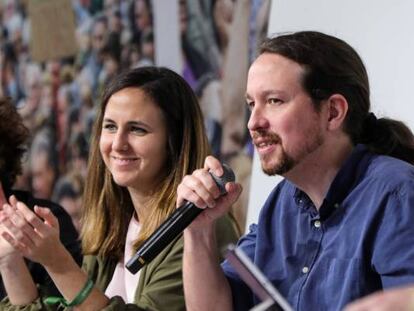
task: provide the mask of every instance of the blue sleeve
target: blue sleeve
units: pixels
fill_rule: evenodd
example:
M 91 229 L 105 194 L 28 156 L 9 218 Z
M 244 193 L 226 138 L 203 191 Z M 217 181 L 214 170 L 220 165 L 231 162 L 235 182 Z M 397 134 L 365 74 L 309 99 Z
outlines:
M 232 293 L 234 310 L 242 311 L 247 310 L 253 307 L 253 293 L 249 288 L 240 278 L 229 262 L 226 259 L 221 265 L 224 273 L 230 285 Z M 249 227 L 249 233 L 245 235 L 241 238 L 237 244 L 237 247 L 242 249 L 249 258 L 254 261 L 256 238 L 257 225 L 254 224 Z
M 414 182 L 408 182 L 396 191 L 390 194 L 386 200 L 384 212 L 382 216 L 382 221 L 377 234 L 373 250 L 373 268 L 377 271 L 381 278 L 383 288 L 387 288 L 404 285 L 410 283 L 414 283 Z

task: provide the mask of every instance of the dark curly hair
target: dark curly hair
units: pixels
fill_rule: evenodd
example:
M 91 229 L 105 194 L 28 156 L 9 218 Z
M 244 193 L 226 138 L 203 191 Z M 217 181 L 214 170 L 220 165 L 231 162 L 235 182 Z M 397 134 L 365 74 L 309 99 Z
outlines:
M 22 119 L 15 107 L 10 98 L 0 98 L 0 176 L 2 184 L 6 187 L 11 187 L 15 180 L 17 175 L 21 173 L 22 169 L 21 161 L 23 155 L 27 149 L 26 144 L 29 138 L 29 131 L 24 124 Z

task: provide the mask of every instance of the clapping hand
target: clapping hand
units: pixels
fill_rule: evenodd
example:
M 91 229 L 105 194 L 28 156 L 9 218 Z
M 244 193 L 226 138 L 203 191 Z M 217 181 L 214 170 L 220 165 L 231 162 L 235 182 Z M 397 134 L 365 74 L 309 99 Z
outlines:
M 55 260 L 53 255 L 57 253 L 56 251 L 61 245 L 59 238 L 59 226 L 58 221 L 48 208 L 44 208 L 36 206 L 34 208 L 34 212 L 29 209 L 25 204 L 12 198 L 10 204 L 6 203 L 0 217 L 0 226 L 5 229 L 1 233 L 2 238 L 7 241 L 10 246 L 16 251 L 20 252 L 24 256 L 29 259 L 37 262 L 45 266 L 51 263 Z
M 7 212 L 4 210 L 8 208 L 6 204 L 9 203 L 9 206 L 14 206 L 17 202 L 14 196 L 13 195 L 10 199 L 8 203 L 3 191 L 2 187 L 0 187 L 0 235 L 2 236 L 4 235 L 2 234 L 7 232 L 7 230 L 3 224 L 2 225 L 2 220 L 6 218 L 7 218 Z M 10 255 L 16 254 L 18 253 L 4 238 L 0 237 L 0 262 L 7 259 Z

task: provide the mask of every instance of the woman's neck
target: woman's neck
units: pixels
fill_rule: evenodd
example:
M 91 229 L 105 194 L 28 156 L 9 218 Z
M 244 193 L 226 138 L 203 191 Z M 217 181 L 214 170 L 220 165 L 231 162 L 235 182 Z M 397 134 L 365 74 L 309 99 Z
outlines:
M 147 218 L 149 213 L 149 203 L 152 196 L 152 195 L 148 193 L 144 193 L 135 189 L 129 188 L 128 189 L 135 211 L 138 221 L 142 221 L 142 220 Z

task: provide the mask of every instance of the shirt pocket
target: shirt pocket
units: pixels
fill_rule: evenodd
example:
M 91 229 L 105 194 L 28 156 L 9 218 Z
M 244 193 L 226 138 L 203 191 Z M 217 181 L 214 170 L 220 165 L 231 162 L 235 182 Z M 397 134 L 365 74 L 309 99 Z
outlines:
M 355 258 L 345 259 L 334 258 L 328 261 L 326 279 L 326 290 L 324 294 L 328 304 L 333 303 L 336 305 L 343 305 L 350 301 L 360 297 L 363 293 L 363 288 L 365 288 L 365 281 L 362 260 Z

